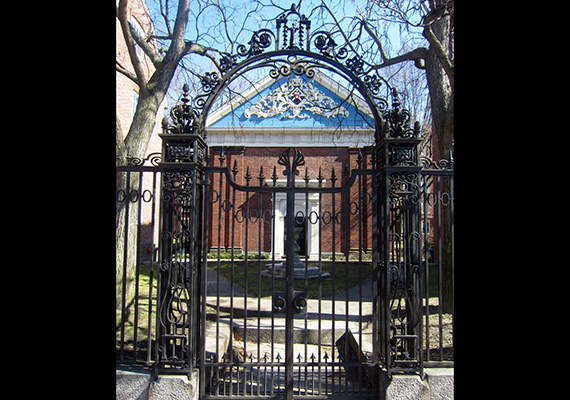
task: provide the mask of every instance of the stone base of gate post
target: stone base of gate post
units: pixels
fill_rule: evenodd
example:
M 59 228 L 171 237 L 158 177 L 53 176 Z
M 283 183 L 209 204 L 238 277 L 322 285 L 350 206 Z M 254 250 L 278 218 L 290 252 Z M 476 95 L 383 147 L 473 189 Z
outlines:
M 393 374 L 391 381 L 384 370 L 380 372 L 380 400 L 454 400 L 454 368 L 424 368 L 425 375 L 423 380 L 417 375 L 401 375 Z
M 391 380 L 388 380 L 384 370 L 381 374 L 381 387 L 380 400 L 430 400 L 430 391 L 427 382 L 421 380 L 419 376 L 415 375 L 393 375 Z
M 145 370 L 135 368 L 134 370 L 116 370 L 116 400 L 169 400 L 173 399 L 180 400 L 198 400 L 199 394 L 199 372 L 196 368 L 191 373 L 190 378 L 186 375 L 160 375 L 154 382 L 151 373 Z
M 168 400 L 172 399 L 181 400 L 198 400 L 199 396 L 199 371 L 195 369 L 190 373 L 190 378 L 186 375 L 160 375 L 152 384 L 150 392 L 149 400 Z

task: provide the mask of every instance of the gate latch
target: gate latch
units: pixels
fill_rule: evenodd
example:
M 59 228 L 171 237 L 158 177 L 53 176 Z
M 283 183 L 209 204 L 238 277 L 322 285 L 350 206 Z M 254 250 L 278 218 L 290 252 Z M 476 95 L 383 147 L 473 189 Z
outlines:
M 286 305 L 286 301 L 284 295 L 285 294 L 278 294 L 276 293 L 273 298 L 273 309 L 275 313 L 279 313 L 284 312 Z
M 284 313 L 287 307 L 293 307 L 293 313 L 297 314 L 306 312 L 307 302 L 306 296 L 306 292 L 294 292 L 294 296 L 292 302 L 288 304 L 286 300 L 287 294 L 285 293 L 278 292 L 273 295 L 272 303 L 273 313 Z
M 307 302 L 307 300 L 305 296 L 305 293 L 296 293 L 295 299 L 294 300 L 293 305 L 295 309 L 295 313 L 301 313 L 306 310 Z

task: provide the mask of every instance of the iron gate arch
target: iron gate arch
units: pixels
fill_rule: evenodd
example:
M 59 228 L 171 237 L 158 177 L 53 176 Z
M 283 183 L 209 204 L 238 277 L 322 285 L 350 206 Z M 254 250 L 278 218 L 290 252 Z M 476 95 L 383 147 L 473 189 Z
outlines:
M 376 73 L 360 76 L 364 73 L 356 66 L 348 67 L 340 62 L 334 57 L 299 49 L 293 49 L 277 50 L 265 52 L 250 57 L 235 65 L 220 78 L 215 72 L 202 79 L 204 93 L 194 98 L 194 106 L 202 111 L 197 119 L 197 131 L 206 132 L 205 126 L 208 113 L 218 95 L 236 79 L 246 73 L 256 69 L 271 67 L 269 75 L 276 80 L 284 76 L 301 75 L 311 78 L 315 76 L 316 70 L 323 69 L 340 76 L 358 91 L 368 106 L 375 122 L 375 138 L 377 142 L 380 140 L 384 123 L 382 112 L 388 108 L 388 103 L 386 99 L 392 89 L 388 81 Z M 384 96 L 379 95 L 382 88 L 386 90 Z M 355 64 L 349 61 L 350 66 Z
M 241 360 L 231 352 L 226 356 L 216 349 L 214 358 L 207 350 L 208 294 L 208 243 L 210 203 L 217 199 L 220 212 L 232 212 L 231 220 L 236 221 L 235 201 L 222 202 L 220 194 L 210 191 L 211 181 L 216 174 L 221 180 L 224 175 L 234 191 L 266 193 L 286 192 L 287 196 L 287 260 L 296 260 L 294 245 L 294 203 L 296 195 L 314 193 L 321 195 L 346 190 L 348 186 L 316 189 L 296 184 L 297 167 L 303 164 L 303 155 L 296 149 L 288 149 L 278 160 L 288 178 L 286 188 L 262 186 L 263 171 L 259 175 L 260 187 L 250 186 L 250 170 L 246 187 L 235 184 L 236 168 L 212 166 L 207 144 L 205 122 L 216 97 L 238 76 L 255 68 L 270 67 L 270 76 L 275 79 L 292 74 L 310 77 L 320 68 L 339 74 L 357 90 L 369 106 L 375 121 L 375 144 L 372 151 L 373 169 L 352 171 L 351 186 L 365 175 L 371 178 L 372 248 L 371 273 L 373 297 L 371 301 L 373 325 L 373 344 L 370 359 L 354 350 L 358 348 L 350 333 L 343 336 L 344 353 L 342 362 L 330 361 L 339 368 L 349 367 L 351 361 L 358 369 L 357 378 L 344 371 L 344 387 L 332 388 L 332 393 L 322 388 L 320 370 L 328 366 L 308 357 L 301 363 L 305 369 L 318 367 L 319 385 L 315 392 L 295 387 L 295 366 L 293 345 L 295 340 L 294 323 L 295 311 L 306 309 L 310 299 L 294 289 L 295 273 L 293 265 L 285 264 L 285 279 L 288 284 L 284 295 L 274 295 L 271 313 L 285 311 L 285 345 L 284 364 L 278 359 L 260 361 L 265 355 L 258 354 L 257 367 L 285 369 L 283 395 L 287 399 L 304 395 L 373 396 L 379 389 L 377 370 L 422 372 L 422 319 L 418 317 L 421 276 L 422 238 L 420 200 L 422 167 L 419 153 L 420 125 L 416 122 L 412 127 L 410 113 L 401 107 L 397 92 L 373 69 L 364 70 L 365 61 L 347 45 L 338 46 L 330 32 L 320 31 L 310 34 L 310 22 L 293 7 L 278 18 L 276 30 L 263 29 L 254 33 L 247 47 L 240 44 L 236 54 L 224 54 L 220 61 L 220 73 L 207 73 L 201 78 L 202 92 L 190 101 L 188 85 L 184 85 L 181 103 L 172 107 L 169 117 L 163 120 L 162 174 L 158 293 L 155 355 L 157 372 L 189 374 L 196 367 L 200 374 L 200 398 L 224 397 L 226 388 L 233 397 L 247 397 L 253 381 L 261 379 L 261 375 L 247 377 Z M 332 210 L 317 216 L 317 221 L 336 221 L 342 213 L 350 215 L 350 208 L 337 214 Z M 213 385 L 221 382 L 219 368 L 229 368 L 229 386 Z M 241 374 L 242 386 L 234 388 L 232 373 Z M 233 291 L 235 256 L 232 248 L 231 282 Z M 220 333 L 218 296 L 215 338 Z M 252 218 L 250 214 L 242 212 L 239 219 L 247 224 Z M 279 386 L 270 388 L 268 396 L 280 395 Z M 298 26 L 288 24 L 291 15 L 299 22 Z M 245 312 L 247 317 L 247 295 L 244 296 Z M 380 95 L 380 89 L 388 91 L 385 97 Z M 276 50 L 266 51 L 274 42 Z M 311 52 L 311 42 L 319 52 Z M 275 218 L 263 211 L 257 214 Z M 392 99 L 392 108 L 388 107 L 388 97 Z M 345 273 L 349 274 L 348 256 Z M 286 36 L 280 39 L 281 28 Z M 275 276 L 275 259 L 272 269 Z

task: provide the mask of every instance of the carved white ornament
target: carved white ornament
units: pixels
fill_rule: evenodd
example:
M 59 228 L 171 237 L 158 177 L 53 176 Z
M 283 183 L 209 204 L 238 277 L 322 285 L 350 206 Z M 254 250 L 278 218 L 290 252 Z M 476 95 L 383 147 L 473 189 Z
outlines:
M 343 107 L 338 105 L 331 97 L 327 96 L 321 91 L 315 88 L 314 84 L 303 81 L 300 77 L 295 77 L 278 88 L 274 90 L 267 96 L 245 111 L 243 115 L 247 118 L 254 114 L 261 118 L 267 118 L 282 114 L 282 118 L 308 118 L 311 116 L 303 112 L 303 110 L 328 118 L 332 116 L 340 115 L 345 118 L 349 116 L 349 112 Z

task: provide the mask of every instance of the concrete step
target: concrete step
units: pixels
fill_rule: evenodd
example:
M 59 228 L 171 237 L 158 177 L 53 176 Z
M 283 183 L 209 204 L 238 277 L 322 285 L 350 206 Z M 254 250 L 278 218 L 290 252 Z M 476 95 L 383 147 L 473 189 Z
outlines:
M 215 310 L 218 310 L 222 317 L 229 316 L 231 312 L 234 318 L 243 318 L 247 315 L 249 317 L 270 317 L 273 315 L 271 298 L 238 297 L 220 296 L 219 301 L 216 296 L 207 296 L 207 305 Z
M 206 334 L 206 342 L 205 346 L 207 359 L 217 362 L 221 361 L 224 354 L 228 352 L 230 341 L 230 337 L 232 334 L 232 330 L 229 321 L 221 319 L 217 322 L 207 320 L 205 332 Z
M 365 336 L 371 336 L 372 332 L 372 323 L 369 321 L 353 321 L 337 320 L 294 319 L 294 337 L 293 339 L 294 343 L 323 344 L 334 344 L 348 329 L 357 337 L 360 331 Z M 285 343 L 285 332 L 286 322 L 285 318 L 250 318 L 246 319 L 233 319 L 233 328 L 234 338 L 244 341 L 270 343 Z
M 310 345 L 332 346 L 349 329 L 365 353 L 372 352 L 372 302 L 342 301 L 308 299 L 305 313 L 296 314 L 293 321 L 294 331 L 293 340 L 295 344 Z M 285 336 L 286 320 L 283 314 L 273 314 L 271 298 L 237 298 L 223 297 L 217 298 L 212 296 L 207 298 L 208 306 L 218 311 L 217 318 L 221 326 L 228 327 L 232 324 L 233 337 L 235 342 L 263 343 L 265 351 L 270 352 L 272 344 L 285 344 Z M 212 346 L 212 342 L 216 342 L 215 326 L 216 322 L 209 322 L 214 325 L 207 328 L 213 333 L 207 335 L 207 346 Z

